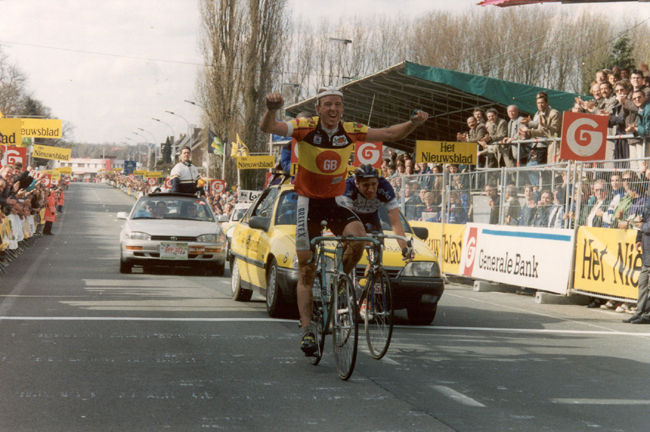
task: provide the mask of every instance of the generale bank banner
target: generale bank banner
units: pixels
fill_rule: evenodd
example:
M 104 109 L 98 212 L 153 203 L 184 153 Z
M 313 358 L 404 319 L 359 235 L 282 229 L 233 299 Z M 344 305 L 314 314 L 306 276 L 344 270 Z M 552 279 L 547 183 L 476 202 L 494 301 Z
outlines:
M 574 231 L 544 228 L 501 226 L 471 223 L 466 225 L 460 264 L 460 274 L 473 278 L 531 288 L 567 295 L 575 240 Z

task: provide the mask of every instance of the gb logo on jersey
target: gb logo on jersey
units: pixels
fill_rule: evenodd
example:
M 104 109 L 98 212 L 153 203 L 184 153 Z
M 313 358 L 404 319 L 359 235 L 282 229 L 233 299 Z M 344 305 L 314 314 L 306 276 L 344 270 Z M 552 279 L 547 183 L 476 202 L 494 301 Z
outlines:
M 355 156 L 353 165 L 358 167 L 363 164 L 369 164 L 376 168 L 380 168 L 381 166 L 383 143 L 379 142 L 380 143 L 357 143 L 355 147 Z
M 326 151 L 320 153 L 316 158 L 316 165 L 318 169 L 322 172 L 327 174 L 332 173 L 336 171 L 340 168 L 341 164 L 341 159 L 340 155 L 336 152 L 332 151 Z
M 562 136 L 560 158 L 567 160 L 585 161 L 596 160 L 603 160 L 606 156 L 606 141 L 608 121 L 608 116 L 604 116 L 570 112 L 565 112 L 563 115 L 563 121 Z

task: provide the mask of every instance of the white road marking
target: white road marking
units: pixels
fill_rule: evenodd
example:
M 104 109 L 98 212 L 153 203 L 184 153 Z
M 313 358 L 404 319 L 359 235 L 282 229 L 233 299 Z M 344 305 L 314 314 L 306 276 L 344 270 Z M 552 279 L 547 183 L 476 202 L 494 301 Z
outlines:
M 539 334 L 571 334 L 594 335 L 619 336 L 627 336 L 650 337 L 650 333 L 638 333 L 614 331 L 594 331 L 541 329 L 500 328 L 478 327 L 469 327 L 439 326 L 424 327 L 402 326 L 394 326 L 394 328 L 417 330 L 448 331 L 470 331 L 493 332 L 501 332 Z
M 582 399 L 560 398 L 549 400 L 553 403 L 569 404 L 580 405 L 650 405 L 650 400 L 621 399 Z
M 180 318 L 124 317 L 51 317 L 44 316 L 42 317 L 34 316 L 30 317 L 26 316 L 0 316 L 0 321 L 136 321 L 159 322 L 265 322 L 288 323 L 297 323 L 297 319 L 254 318 Z
M 455 401 L 459 403 L 467 406 L 476 407 L 484 407 L 486 406 L 477 401 L 471 398 L 448 387 L 439 385 L 429 385 L 429 387 L 437 391 Z

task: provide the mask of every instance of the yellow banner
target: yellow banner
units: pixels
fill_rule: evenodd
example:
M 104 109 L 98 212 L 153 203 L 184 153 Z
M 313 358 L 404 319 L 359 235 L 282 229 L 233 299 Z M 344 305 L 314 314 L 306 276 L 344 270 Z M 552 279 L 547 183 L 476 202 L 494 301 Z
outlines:
M 460 274 L 460 262 L 462 254 L 462 245 L 465 229 L 465 224 L 444 224 L 441 242 L 441 224 L 437 223 L 414 221 L 410 221 L 411 226 L 424 227 L 428 229 L 429 233 L 426 243 L 433 251 L 439 259 L 439 263 L 443 272 L 454 274 Z
M 641 252 L 636 250 L 635 244 L 637 231 L 616 229 L 580 227 L 576 239 L 576 256 L 574 276 L 574 289 L 596 293 L 632 299 L 637 299 L 638 293 L 637 289 L 639 276 L 642 266 L 642 257 Z
M 62 138 L 62 120 L 54 119 L 32 119 L 24 118 L 20 119 L 22 124 L 22 137 L 47 138 Z
M 67 149 L 58 147 L 45 146 L 39 145 L 34 145 L 33 152 L 33 157 L 38 158 L 54 160 L 58 160 L 69 161 L 71 154 L 71 149 Z
M 237 157 L 237 169 L 272 169 L 275 165 L 275 156 L 250 156 L 246 157 Z
M 135 170 L 134 169 L 133 174 L 137 176 L 141 176 L 147 173 L 147 170 Z
M 416 140 L 416 162 L 423 162 L 439 164 L 454 164 L 477 165 L 477 143 L 454 142 L 434 141 L 426 141 Z
M 59 173 L 64 174 L 72 174 L 72 167 L 62 167 L 55 169 L 55 172 L 57 169 Z
M 148 171 L 145 175 L 145 177 L 150 178 L 162 178 L 162 172 L 156 171 Z
M 51 176 L 51 180 L 54 181 L 59 181 L 61 178 L 61 174 L 59 173 L 53 173 Z
M 8 119 L 2 118 L 4 119 L 0 119 L 0 134 L 2 134 L 2 145 L 13 145 L 22 146 L 21 119 L 14 118 Z
M 122 168 L 113 168 L 112 171 L 115 172 L 121 172 L 122 170 Z

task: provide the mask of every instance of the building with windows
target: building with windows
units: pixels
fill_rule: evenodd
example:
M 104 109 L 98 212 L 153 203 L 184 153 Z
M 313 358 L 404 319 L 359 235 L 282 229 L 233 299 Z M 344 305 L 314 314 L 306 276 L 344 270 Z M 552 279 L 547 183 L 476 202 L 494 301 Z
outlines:
M 80 180 L 91 179 L 98 175 L 100 172 L 111 171 L 115 169 L 124 169 L 124 160 L 107 158 L 106 159 L 82 158 L 72 158 L 68 161 L 54 161 L 54 168 L 71 167 L 72 169 L 72 177 Z M 141 169 L 141 164 L 137 163 L 137 169 Z

